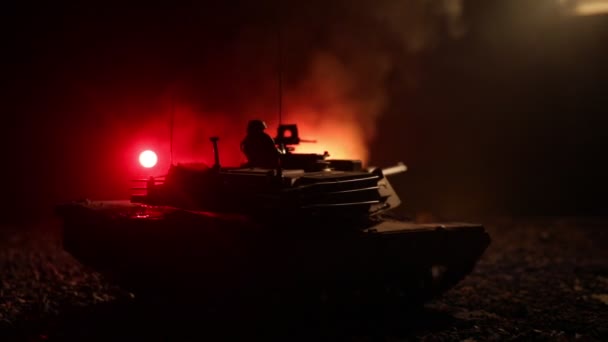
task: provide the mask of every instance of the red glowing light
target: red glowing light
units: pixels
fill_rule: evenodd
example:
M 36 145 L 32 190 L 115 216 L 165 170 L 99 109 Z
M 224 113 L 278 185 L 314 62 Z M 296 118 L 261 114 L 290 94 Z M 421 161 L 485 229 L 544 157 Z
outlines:
M 147 150 L 140 153 L 139 158 L 140 163 L 143 167 L 148 168 L 155 166 L 158 160 L 156 153 L 150 150 Z

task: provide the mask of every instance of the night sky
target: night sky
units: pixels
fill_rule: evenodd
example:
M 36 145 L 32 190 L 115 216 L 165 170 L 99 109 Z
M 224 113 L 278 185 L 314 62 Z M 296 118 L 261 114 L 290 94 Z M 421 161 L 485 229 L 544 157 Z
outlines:
M 404 202 L 402 211 L 411 214 L 428 212 L 440 217 L 457 219 L 485 215 L 607 215 L 608 168 L 606 164 L 608 90 L 608 16 L 572 17 L 557 11 L 557 1 L 463 1 L 461 6 L 425 6 L 426 1 L 314 1 L 286 2 L 264 1 L 134 3 L 88 2 L 80 4 L 14 2 L 2 5 L 2 97 L 3 217 L 10 220 L 50 213 L 55 203 L 86 197 L 93 199 L 128 198 L 131 178 L 164 173 L 169 164 L 169 121 L 174 112 L 174 161 L 212 161 L 210 136 L 219 134 L 222 159 L 225 165 L 237 165 L 243 160 L 237 149 L 248 119 L 255 117 L 265 119 L 273 132 L 278 122 L 277 105 L 278 35 L 282 36 L 284 121 L 300 123 L 302 137 L 320 140 L 302 147 L 301 151 L 329 151 L 334 157 L 354 156 L 369 165 L 389 166 L 403 160 L 410 170 L 393 180 Z M 159 151 L 159 166 L 150 172 L 139 168 L 136 156 L 144 147 Z

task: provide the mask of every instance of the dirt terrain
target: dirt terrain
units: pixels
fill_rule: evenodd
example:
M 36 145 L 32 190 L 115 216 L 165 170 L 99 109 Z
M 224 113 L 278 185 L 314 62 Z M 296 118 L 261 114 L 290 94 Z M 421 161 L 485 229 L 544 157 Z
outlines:
M 482 221 L 492 237 L 492 243 L 473 272 L 456 287 L 418 311 L 400 314 L 383 315 L 375 310 L 347 319 L 336 317 L 318 319 L 315 326 L 297 319 L 297 311 L 280 314 L 286 321 L 253 317 L 247 322 L 235 319 L 214 321 L 197 315 L 198 307 L 189 309 L 155 305 L 153 309 L 137 303 L 131 294 L 109 284 L 96 273 L 86 269 L 61 250 L 59 229 L 55 222 L 26 226 L 5 226 L 0 229 L 0 341 L 118 340 L 172 340 L 185 341 L 200 340 L 212 335 L 214 340 L 235 335 L 249 341 L 263 334 L 265 338 L 276 337 L 280 339 L 374 341 L 378 340 L 397 341 L 488 341 L 495 340 L 608 341 L 608 219 L 588 218 L 548 218 L 504 219 L 495 218 Z

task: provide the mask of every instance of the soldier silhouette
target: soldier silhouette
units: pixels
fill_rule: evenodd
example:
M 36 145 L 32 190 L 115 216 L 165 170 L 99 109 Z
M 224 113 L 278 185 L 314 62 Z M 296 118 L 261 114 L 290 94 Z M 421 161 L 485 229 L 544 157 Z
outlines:
M 267 127 L 265 122 L 261 120 L 252 120 L 248 122 L 247 131 L 247 135 L 241 143 L 241 151 L 244 153 L 248 160 L 246 164 L 247 167 L 273 168 L 277 168 L 279 164 L 280 153 L 277 148 L 273 138 L 264 131 Z

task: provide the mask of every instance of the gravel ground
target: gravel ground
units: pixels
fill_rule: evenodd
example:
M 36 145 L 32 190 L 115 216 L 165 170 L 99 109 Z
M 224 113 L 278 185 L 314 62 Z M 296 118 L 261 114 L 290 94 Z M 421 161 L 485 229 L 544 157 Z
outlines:
M 96 273 L 86 269 L 60 249 L 58 225 L 54 222 L 23 227 L 5 226 L 0 229 L 0 340 L 42 341 L 71 340 L 172 340 L 185 341 L 206 339 L 210 330 L 216 331 L 214 340 L 235 334 L 249 341 L 260 333 L 292 337 L 314 336 L 313 340 L 334 340 L 369 341 L 373 340 L 404 341 L 414 340 L 437 341 L 545 340 L 550 341 L 608 341 L 608 219 L 573 218 L 493 219 L 483 221 L 492 238 L 492 243 L 473 272 L 456 287 L 417 312 L 384 318 L 376 312 L 368 312 L 354 320 L 325 319 L 319 327 L 287 325 L 257 317 L 250 325 L 237 320 L 203 321 L 190 309 L 162 307 L 155 310 L 136 303 L 131 294 L 109 284 Z

